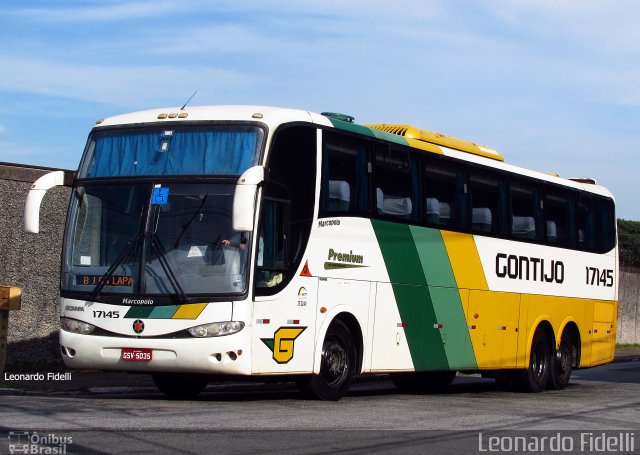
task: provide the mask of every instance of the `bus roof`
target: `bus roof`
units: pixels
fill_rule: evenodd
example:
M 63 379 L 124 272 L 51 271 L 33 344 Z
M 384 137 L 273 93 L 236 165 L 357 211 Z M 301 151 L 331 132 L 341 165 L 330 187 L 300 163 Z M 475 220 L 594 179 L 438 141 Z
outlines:
M 358 134 L 408 146 L 436 154 L 454 157 L 466 161 L 490 166 L 562 185 L 612 197 L 611 193 L 604 187 L 594 184 L 595 180 L 587 179 L 573 180 L 539 172 L 504 163 L 504 157 L 493 149 L 471 142 L 403 124 L 380 124 L 362 125 L 351 122 L 351 117 L 327 113 L 323 115 L 303 110 L 255 105 L 224 105 L 220 106 L 188 106 L 183 109 L 179 107 L 171 107 L 147 110 L 119 115 L 96 121 L 96 129 L 112 126 L 155 124 L 174 124 L 182 122 L 227 121 L 246 121 L 264 123 L 269 129 L 269 137 L 282 123 L 297 122 L 306 122 L 335 128 Z
M 331 122 L 325 117 L 321 115 L 302 110 L 281 108 L 265 106 L 253 106 L 230 105 L 226 106 L 189 106 L 182 109 L 178 107 L 169 107 L 129 113 L 103 119 L 96 121 L 96 127 L 119 126 L 141 124 L 150 124 L 197 121 L 249 121 L 265 123 L 271 129 L 279 124 L 296 121 L 317 123 L 327 126 L 332 126 Z

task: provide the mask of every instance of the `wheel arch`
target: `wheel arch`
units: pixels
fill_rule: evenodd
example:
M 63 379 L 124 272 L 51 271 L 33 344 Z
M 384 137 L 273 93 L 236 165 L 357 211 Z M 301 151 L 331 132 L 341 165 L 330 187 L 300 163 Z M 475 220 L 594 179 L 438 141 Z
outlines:
M 325 319 L 319 332 L 316 339 L 316 347 L 314 357 L 314 361 L 313 372 L 317 375 L 320 371 L 320 366 L 322 347 L 325 337 L 331 325 L 338 321 L 342 322 L 349 330 L 355 344 L 357 360 L 356 369 L 356 374 L 361 374 L 364 355 L 364 341 L 361 326 L 356 316 L 345 308 L 335 308 L 335 314 Z
M 556 339 L 554 330 L 552 325 L 549 320 L 546 316 L 540 316 L 531 327 L 532 327 L 528 334 L 525 360 L 525 365 L 529 365 L 530 361 L 531 351 L 534 335 L 536 331 L 540 328 L 544 330 L 547 335 L 547 338 L 550 345 L 551 352 L 554 352 L 556 344 Z
M 562 337 L 566 334 L 570 337 L 571 343 L 574 348 L 575 357 L 574 358 L 574 366 L 575 368 L 579 367 L 581 359 L 581 337 L 579 328 L 577 324 L 573 319 L 569 319 L 563 323 L 563 325 L 559 331 L 560 335 L 556 340 L 556 348 L 558 347 L 561 341 Z

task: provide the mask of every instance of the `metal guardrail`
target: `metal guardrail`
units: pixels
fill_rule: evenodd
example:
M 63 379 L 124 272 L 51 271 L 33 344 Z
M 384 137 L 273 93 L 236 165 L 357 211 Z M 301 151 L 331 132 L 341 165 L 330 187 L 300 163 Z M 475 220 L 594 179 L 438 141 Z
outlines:
M 9 319 L 9 312 L 21 309 L 21 303 L 22 291 L 19 287 L 0 286 L 0 372 L 4 373 L 5 369 L 7 346 L 8 327 Z

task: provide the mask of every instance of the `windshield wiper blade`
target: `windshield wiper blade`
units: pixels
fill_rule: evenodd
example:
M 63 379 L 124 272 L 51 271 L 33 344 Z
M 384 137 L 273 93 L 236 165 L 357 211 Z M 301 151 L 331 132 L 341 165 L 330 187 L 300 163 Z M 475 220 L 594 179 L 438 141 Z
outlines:
M 105 273 L 102 276 L 93 291 L 90 297 L 91 301 L 96 301 L 102 291 L 108 280 L 122 263 L 131 256 L 135 246 L 136 246 L 142 237 L 139 233 L 135 233 L 128 241 L 128 244 Z
M 204 196 L 199 207 L 189 221 L 183 225 L 182 224 L 182 229 L 180 233 L 177 237 L 173 248 L 178 248 L 182 237 L 187 230 L 193 223 L 201 212 L 206 202 L 208 197 L 208 193 L 204 195 Z
M 162 268 L 175 292 L 177 298 L 180 303 L 184 303 L 188 301 L 188 299 L 178 279 L 166 258 L 166 251 L 157 235 L 153 232 L 148 234 L 152 251 L 154 251 L 159 261 Z

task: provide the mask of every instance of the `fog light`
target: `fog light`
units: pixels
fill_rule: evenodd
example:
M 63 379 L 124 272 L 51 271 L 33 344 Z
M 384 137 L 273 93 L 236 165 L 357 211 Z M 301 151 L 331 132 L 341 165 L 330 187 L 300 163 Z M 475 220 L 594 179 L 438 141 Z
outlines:
M 88 335 L 92 333 L 97 328 L 93 325 L 82 321 L 63 317 L 60 319 L 61 325 L 61 329 L 72 333 Z
M 217 322 L 193 327 L 188 329 L 189 333 L 194 337 L 214 337 L 230 335 L 238 332 L 244 328 L 244 322 L 238 321 L 227 321 L 223 322 Z

